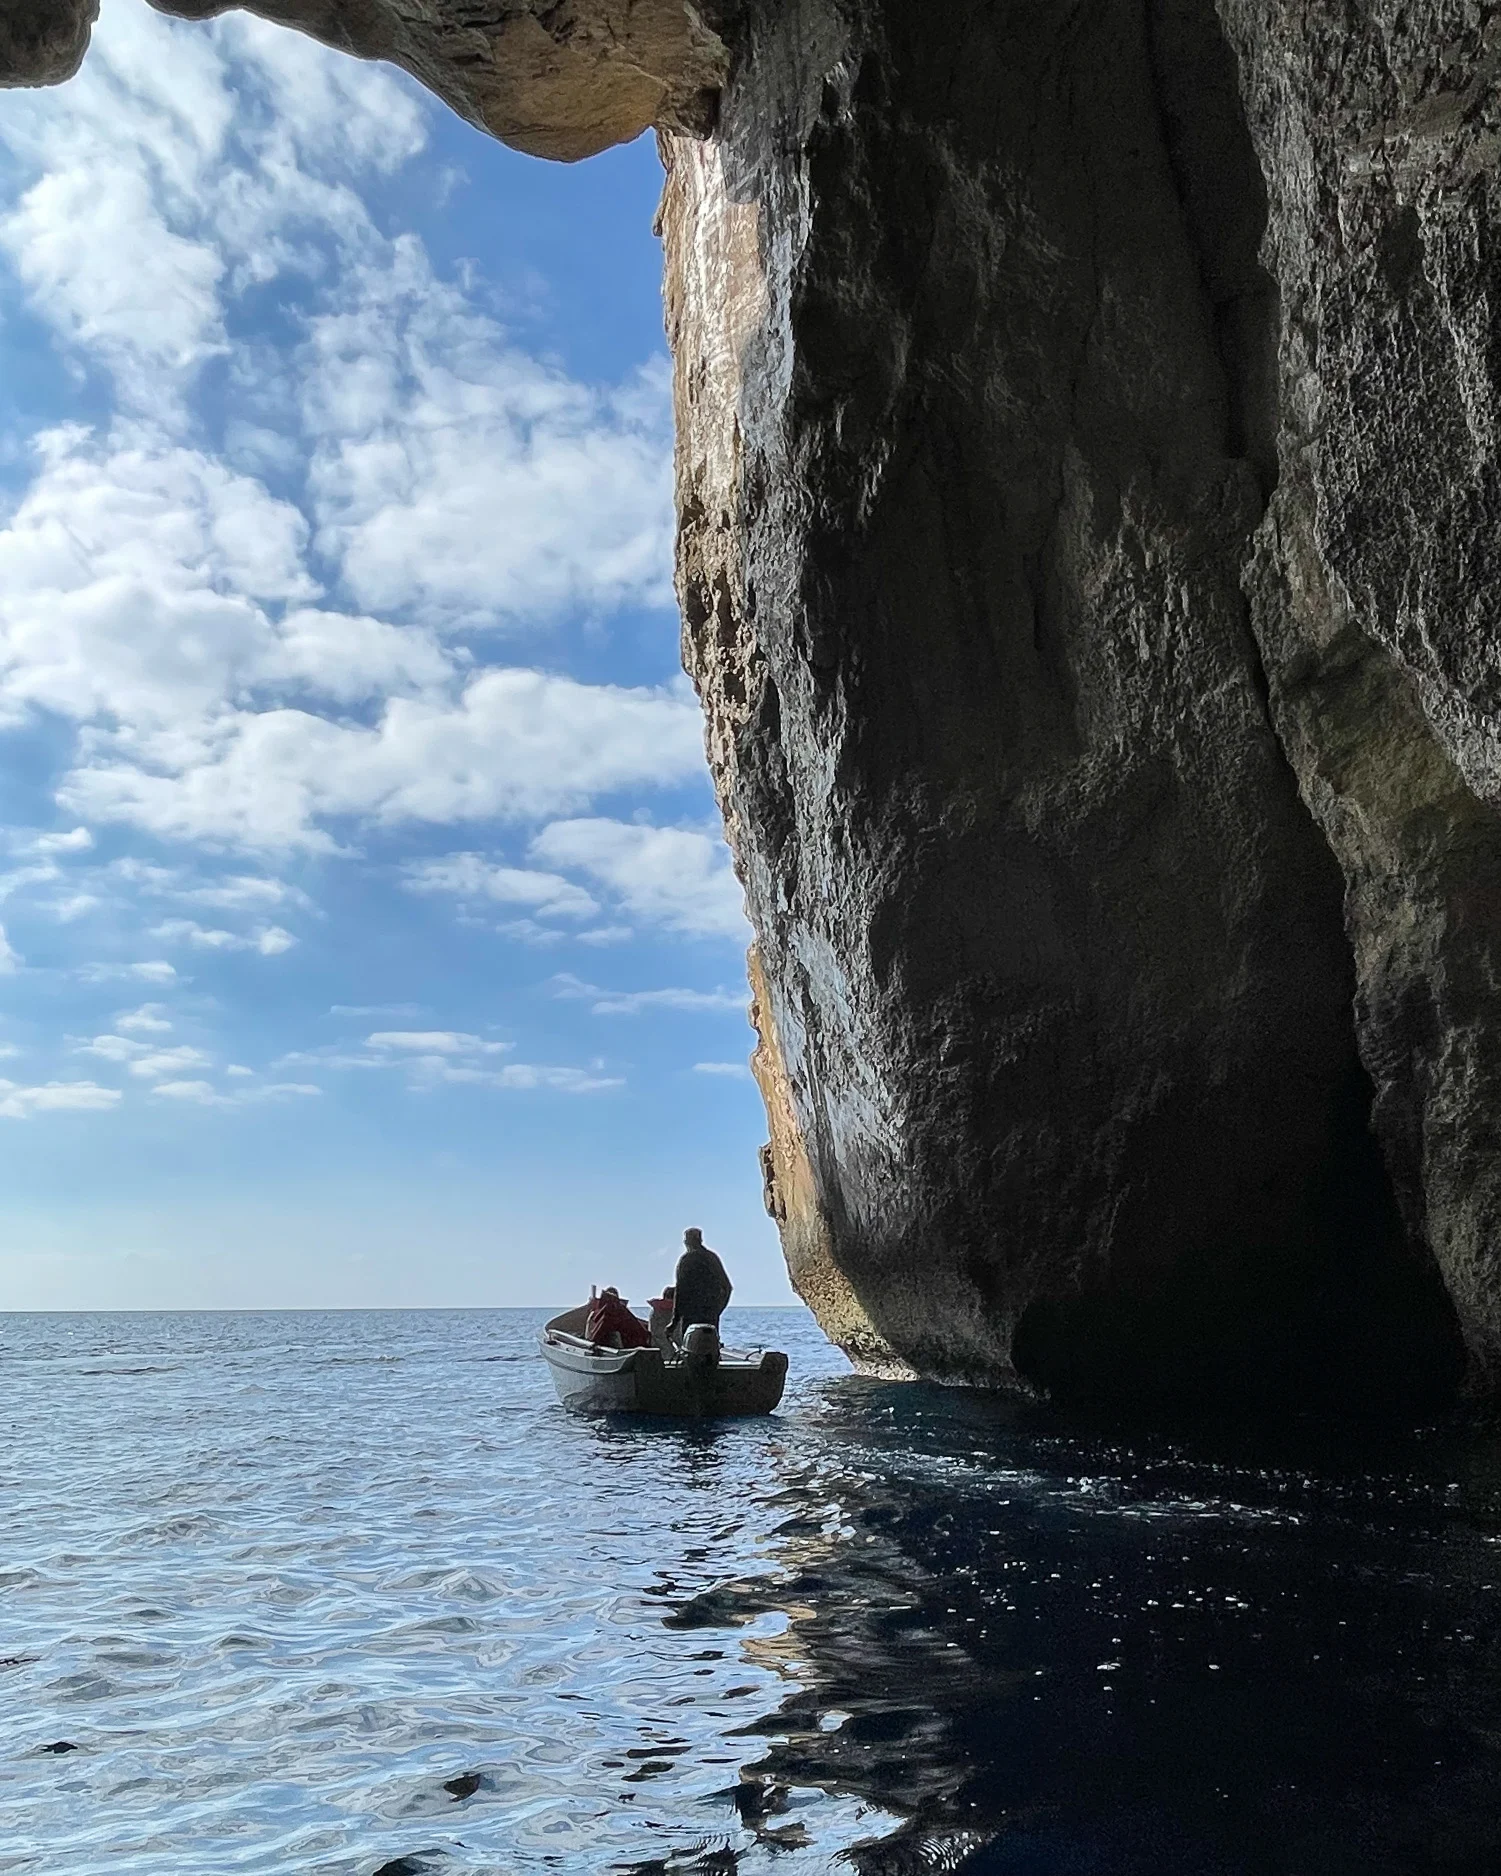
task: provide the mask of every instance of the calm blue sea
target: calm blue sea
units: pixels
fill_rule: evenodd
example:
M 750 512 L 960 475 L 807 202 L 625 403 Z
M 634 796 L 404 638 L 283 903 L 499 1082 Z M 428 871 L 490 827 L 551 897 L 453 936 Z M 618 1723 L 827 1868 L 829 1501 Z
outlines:
M 1378 1441 L 1311 1425 L 1260 1435 L 1113 1435 L 989 1399 L 851 1377 L 800 1312 L 732 1312 L 731 1336 L 790 1348 L 794 1383 L 773 1420 L 699 1427 L 582 1423 L 557 1408 L 534 1345 L 539 1313 L 498 1312 L 0 1316 L 0 1871 L 156 1876 L 743 1872 L 882 1876 L 955 1869 L 1035 1875 L 1492 1876 L 1501 1866 L 1501 1445 L 1463 1428 Z

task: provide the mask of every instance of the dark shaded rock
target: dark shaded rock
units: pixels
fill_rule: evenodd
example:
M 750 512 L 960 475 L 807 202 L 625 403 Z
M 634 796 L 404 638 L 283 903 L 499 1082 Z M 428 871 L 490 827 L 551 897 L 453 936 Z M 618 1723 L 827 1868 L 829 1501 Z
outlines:
M 796 1281 L 837 1339 L 867 1364 L 1082 1393 L 1346 1397 L 1379 1374 L 1382 1392 L 1440 1392 L 1454 1376 L 1452 1322 L 1423 1250 L 1405 1239 L 1367 1122 L 1371 1091 L 1357 1056 L 1341 877 L 1274 733 L 1239 578 L 1276 471 L 1275 286 L 1258 259 L 1268 200 L 1239 101 L 1234 56 L 1207 3 L 980 10 L 940 35 L 916 4 L 754 11 L 710 146 L 674 142 L 666 204 L 671 330 L 679 363 L 681 578 L 686 660 L 709 710 L 711 760 L 757 930 L 758 1067 L 774 1125 L 766 1172 Z
M 676 364 L 684 659 L 707 708 L 709 758 L 758 937 L 750 968 L 771 1137 L 762 1165 L 794 1281 L 831 1335 L 868 1367 L 1111 1397 L 1432 1404 L 1467 1370 L 1474 1391 L 1501 1389 L 1501 384 L 1501 35 L 1461 0 L 1339 8 L 1330 0 L 1044 0 L 934 12 L 916 0 L 502 0 L 479 17 L 453 0 L 264 0 L 256 11 L 411 71 L 472 120 L 522 149 L 573 158 L 656 123 L 665 135 L 668 315 Z M 78 0 L 23 0 L 0 25 L 0 78 L 46 82 L 75 65 L 90 16 Z
M 0 86 L 26 86 L 58 83 L 74 75 L 83 59 L 98 10 L 98 0 L 8 0 L 0 15 Z
M 1319 3 L 1296 9 L 1230 0 L 1225 9 L 1271 204 L 1268 251 L 1281 285 L 1280 355 L 1283 475 L 1247 578 L 1279 730 L 1345 877 L 1361 1054 L 1376 1087 L 1375 1123 L 1408 1231 L 1436 1257 L 1464 1333 L 1474 1389 L 1493 1394 L 1501 1383 L 1501 703 L 1501 472 L 1495 443 L 1501 414 L 1497 310 L 1501 306 L 1500 43 L 1482 16 L 1440 0 L 1413 10 L 1382 3 L 1358 14 Z
M 42 1746 L 39 1750 L 44 1754 L 65 1755 L 76 1751 L 80 1748 L 73 1742 L 66 1740 L 59 1740 Z

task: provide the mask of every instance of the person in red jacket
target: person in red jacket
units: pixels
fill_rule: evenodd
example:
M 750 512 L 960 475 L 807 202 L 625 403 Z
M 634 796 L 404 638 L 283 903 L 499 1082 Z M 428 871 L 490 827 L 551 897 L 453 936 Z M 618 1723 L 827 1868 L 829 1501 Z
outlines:
M 597 1347 L 629 1348 L 651 1346 L 651 1335 L 648 1325 L 628 1308 L 627 1299 L 621 1298 L 616 1288 L 611 1285 L 592 1301 L 585 1332 L 586 1339 Z
M 649 1327 L 653 1343 L 660 1346 L 665 1343 L 667 1329 L 673 1317 L 675 1308 L 675 1289 L 673 1285 L 667 1285 L 660 1296 L 649 1300 Z

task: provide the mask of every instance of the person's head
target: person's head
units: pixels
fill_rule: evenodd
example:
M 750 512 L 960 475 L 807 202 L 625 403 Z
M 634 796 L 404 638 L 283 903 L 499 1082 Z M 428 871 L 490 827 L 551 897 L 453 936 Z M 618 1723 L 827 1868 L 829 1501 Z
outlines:
M 684 1231 L 684 1245 L 691 1250 L 702 1248 L 703 1241 L 701 1229 L 695 1227 L 691 1227 Z
M 612 1285 L 605 1288 L 603 1292 L 603 1296 L 618 1299 L 619 1295 L 617 1287 Z

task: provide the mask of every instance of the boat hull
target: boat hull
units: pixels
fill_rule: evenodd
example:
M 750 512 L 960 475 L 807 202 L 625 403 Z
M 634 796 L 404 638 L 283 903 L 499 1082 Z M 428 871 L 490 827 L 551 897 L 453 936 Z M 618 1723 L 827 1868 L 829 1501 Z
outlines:
M 767 1350 L 748 1355 L 726 1353 L 717 1366 L 697 1370 L 678 1360 L 667 1360 L 659 1347 L 624 1350 L 591 1350 L 581 1337 L 586 1310 L 575 1310 L 548 1322 L 539 1345 L 561 1403 L 575 1412 L 700 1418 L 763 1415 L 773 1412 L 782 1398 L 789 1361 L 784 1352 Z

